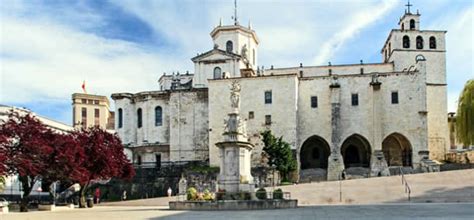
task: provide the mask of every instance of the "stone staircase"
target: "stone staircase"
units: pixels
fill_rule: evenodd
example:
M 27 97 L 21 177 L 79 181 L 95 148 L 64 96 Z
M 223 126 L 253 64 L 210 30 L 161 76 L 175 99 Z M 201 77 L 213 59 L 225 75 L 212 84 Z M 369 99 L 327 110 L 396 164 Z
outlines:
M 390 176 L 386 177 L 379 177 L 347 180 L 343 181 L 328 181 L 285 186 L 279 187 L 284 190 L 291 193 L 291 198 L 299 200 L 298 205 L 305 205 L 338 204 L 362 204 L 385 203 L 401 203 L 408 202 L 408 198 L 404 186 L 401 181 L 401 176 Z M 431 173 L 404 175 L 411 189 L 411 202 L 474 202 L 474 169 L 463 170 Z

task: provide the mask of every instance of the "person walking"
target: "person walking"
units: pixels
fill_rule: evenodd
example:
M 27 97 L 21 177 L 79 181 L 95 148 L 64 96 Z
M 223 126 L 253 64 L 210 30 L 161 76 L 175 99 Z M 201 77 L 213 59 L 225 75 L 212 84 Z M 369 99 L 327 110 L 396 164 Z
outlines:
M 124 190 L 122 196 L 122 201 L 125 201 L 127 198 L 127 192 L 128 191 Z
M 172 190 L 170 186 L 167 191 L 168 197 L 171 197 L 172 193 Z

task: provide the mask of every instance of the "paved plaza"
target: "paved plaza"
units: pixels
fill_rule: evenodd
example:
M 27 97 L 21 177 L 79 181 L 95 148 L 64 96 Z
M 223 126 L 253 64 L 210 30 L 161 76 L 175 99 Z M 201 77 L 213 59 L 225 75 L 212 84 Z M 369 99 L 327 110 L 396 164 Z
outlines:
M 382 219 L 386 220 L 397 219 L 471 219 L 474 215 L 474 203 L 427 203 L 419 204 L 395 204 L 373 205 L 360 205 L 344 206 L 340 205 L 332 206 L 308 206 L 295 209 L 269 210 L 247 211 L 173 211 L 166 209 L 169 207 L 95 207 L 91 209 L 80 209 L 52 212 L 40 212 L 34 211 L 27 213 L 12 213 L 0 215 L 0 220 L 96 220 L 115 219 L 113 220 L 138 219 L 148 220 L 161 219 L 269 219 L 362 219 L 366 220 L 371 219 Z

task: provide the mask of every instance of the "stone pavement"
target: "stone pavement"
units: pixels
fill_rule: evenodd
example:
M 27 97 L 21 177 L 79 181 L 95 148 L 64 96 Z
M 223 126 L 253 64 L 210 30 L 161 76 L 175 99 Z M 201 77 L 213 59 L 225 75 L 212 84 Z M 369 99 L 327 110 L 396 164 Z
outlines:
M 250 211 L 175 211 L 167 210 L 167 207 L 129 207 L 107 206 L 96 207 L 89 209 L 76 209 L 67 211 L 47 212 L 12 213 L 0 215 L 0 220 L 104 220 L 108 219 L 121 220 L 129 219 L 146 220 L 171 219 L 262 219 L 350 219 L 377 220 L 381 219 L 385 220 L 406 219 L 471 219 L 474 215 L 474 203 L 446 203 L 442 204 L 426 203 L 415 203 L 413 204 L 395 204 L 373 205 L 356 205 L 346 206 L 342 205 L 328 206 L 308 206 L 295 209 L 266 210 Z
M 298 205 L 302 206 L 332 204 L 368 204 L 391 203 L 402 203 L 407 202 L 407 196 L 402 185 L 400 176 L 391 176 L 363 179 L 358 179 L 342 181 L 340 186 L 338 181 L 302 184 L 279 187 L 286 191 L 291 192 L 292 198 L 299 200 Z M 411 188 L 411 202 L 474 202 L 474 169 L 467 170 L 447 171 L 446 172 L 418 174 L 407 175 L 406 178 Z M 176 198 L 161 197 L 157 198 L 138 200 L 118 202 L 103 203 L 102 206 L 167 206 L 169 200 L 176 200 Z M 340 202 L 340 193 L 339 189 L 341 189 L 342 195 L 342 202 Z

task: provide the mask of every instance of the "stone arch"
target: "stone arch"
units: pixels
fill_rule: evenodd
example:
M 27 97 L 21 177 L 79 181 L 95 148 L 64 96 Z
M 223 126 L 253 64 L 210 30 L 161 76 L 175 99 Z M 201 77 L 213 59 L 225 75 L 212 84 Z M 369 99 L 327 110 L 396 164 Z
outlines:
M 354 134 L 346 138 L 341 147 L 341 153 L 343 157 L 345 168 L 353 167 L 369 167 L 370 163 L 371 150 L 370 143 L 362 135 Z
M 301 169 L 320 168 L 327 169 L 328 165 L 328 159 L 330 152 L 330 147 L 328 143 L 320 136 L 314 135 L 305 140 L 301 148 L 300 153 L 300 161 Z
M 412 147 L 410 141 L 403 135 L 399 133 L 392 133 L 385 138 L 382 143 L 382 149 L 385 158 L 387 162 L 388 166 L 412 166 Z

